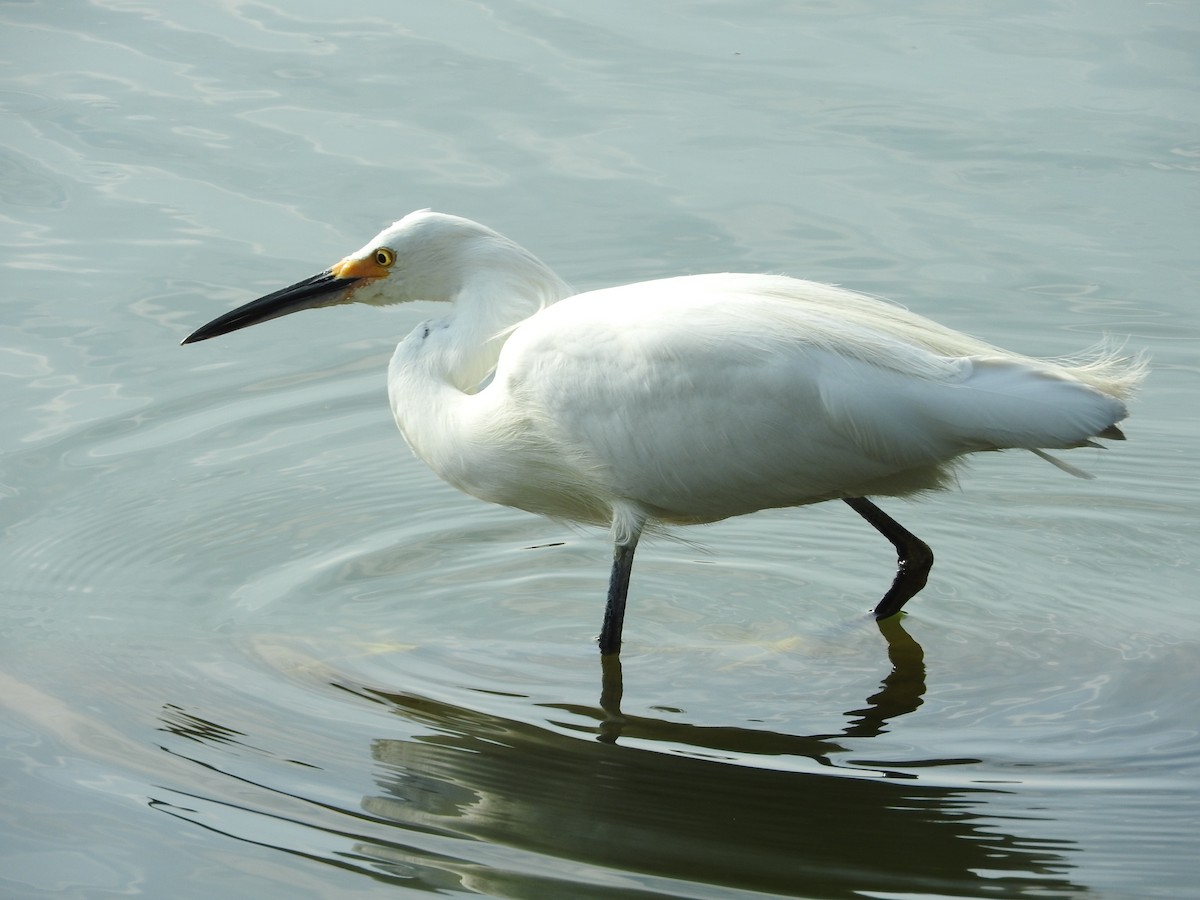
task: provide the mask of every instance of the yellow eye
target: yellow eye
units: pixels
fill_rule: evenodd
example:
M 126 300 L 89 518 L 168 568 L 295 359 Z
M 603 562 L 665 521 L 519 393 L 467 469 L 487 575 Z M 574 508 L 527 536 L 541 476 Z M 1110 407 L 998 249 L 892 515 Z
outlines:
M 394 264 L 396 257 L 395 252 L 389 248 L 381 247 L 376 250 L 374 254 L 374 260 L 377 265 L 384 268 L 389 268 Z

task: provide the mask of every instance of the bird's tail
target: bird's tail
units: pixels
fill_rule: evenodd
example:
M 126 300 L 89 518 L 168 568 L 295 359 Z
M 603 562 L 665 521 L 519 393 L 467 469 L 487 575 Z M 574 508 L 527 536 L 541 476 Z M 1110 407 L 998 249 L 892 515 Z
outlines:
M 1047 453 L 1046 449 L 1067 449 L 1086 446 L 1102 447 L 1095 439 L 1124 440 L 1126 436 L 1117 425 L 1129 415 L 1125 402 L 1146 377 L 1148 364 L 1144 355 L 1128 356 L 1109 343 L 1070 359 L 1027 363 L 1008 359 L 981 358 L 972 360 L 973 370 L 966 383 L 978 401 L 977 411 L 984 427 L 976 434 L 994 442 L 998 448 L 1025 448 L 1065 472 L 1080 478 L 1092 478 L 1090 474 Z
M 1112 364 L 1070 368 L 1049 363 L 1032 364 L 1007 358 L 984 357 L 970 359 L 971 368 L 956 394 L 956 421 L 970 437 L 1000 449 L 1065 449 L 1096 445 L 1093 439 L 1124 437 L 1116 425 L 1129 414 L 1122 396 L 1130 394 L 1137 380 Z

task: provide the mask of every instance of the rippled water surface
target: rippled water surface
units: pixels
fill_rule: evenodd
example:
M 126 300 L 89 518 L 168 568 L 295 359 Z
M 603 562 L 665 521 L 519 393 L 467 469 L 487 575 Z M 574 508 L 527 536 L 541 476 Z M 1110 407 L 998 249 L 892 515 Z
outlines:
M 1200 168 L 1200 15 L 1192 1 L 1022 4 L 737 2 L 154 3 L 98 0 L 0 5 L 0 218 L 2 399 L 0 677 L 0 894 L 16 897 L 351 897 L 426 892 L 514 897 L 1181 896 L 1194 889 L 1200 810 L 1197 415 Z M 425 206 L 478 219 L 521 241 L 581 289 L 690 271 L 783 271 L 892 297 L 920 312 L 1028 354 L 1069 354 L 1112 332 L 1155 359 L 1121 446 L 1069 454 L 1097 480 L 1075 480 L 1025 453 L 978 459 L 956 493 L 886 507 L 937 550 L 934 578 L 903 619 L 880 627 L 864 616 L 891 577 L 891 549 L 842 504 L 760 514 L 647 543 L 639 552 L 621 670 L 594 652 L 609 561 L 607 538 L 459 496 L 410 456 L 390 421 L 383 378 L 392 344 L 431 310 L 345 308 L 297 316 L 182 349 L 178 340 L 225 309 L 325 268 L 402 213 Z

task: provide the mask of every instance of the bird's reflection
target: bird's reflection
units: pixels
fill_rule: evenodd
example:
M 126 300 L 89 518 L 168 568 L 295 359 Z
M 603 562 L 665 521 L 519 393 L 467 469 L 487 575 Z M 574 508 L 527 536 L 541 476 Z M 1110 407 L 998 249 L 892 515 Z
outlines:
M 1002 832 L 981 811 L 994 791 L 939 787 L 897 765 L 876 764 L 869 770 L 840 763 L 849 742 L 873 738 L 921 705 L 925 689 L 924 653 L 896 618 L 879 623 L 893 668 L 865 704 L 846 711 L 847 725 L 837 733 L 801 735 L 734 727 L 706 727 L 622 713 L 622 668 L 618 656 L 604 658 L 599 707 L 561 704 L 548 708 L 573 716 L 553 723 L 558 732 L 541 725 L 501 719 L 485 712 L 431 708 L 428 700 L 399 693 L 382 694 L 400 715 L 437 725 L 438 733 L 421 740 L 379 740 L 372 750 L 380 765 L 379 794 L 362 801 L 370 813 L 410 827 L 434 828 L 594 866 L 745 890 L 839 896 L 873 891 L 950 893 L 965 896 L 990 894 L 1002 883 L 1007 895 L 1071 893 L 1077 889 L 1058 875 L 1065 867 L 1061 856 Z M 796 764 L 804 757 L 851 777 L 828 777 Z M 921 760 L 922 771 L 965 761 Z M 593 741 L 571 739 L 570 731 L 593 733 Z M 767 758 L 789 759 L 777 766 L 764 763 Z
M 379 737 L 369 745 L 377 787 L 353 808 L 338 810 L 314 799 L 322 814 L 343 813 L 319 826 L 333 842 L 352 841 L 328 860 L 341 867 L 351 858 L 373 877 L 433 890 L 470 890 L 496 896 L 613 896 L 614 883 L 620 896 L 681 895 L 733 895 L 738 891 L 836 897 L 905 893 L 965 896 L 1079 896 L 1085 889 L 1068 879 L 1067 844 L 1021 835 L 999 789 L 939 785 L 931 768 L 965 762 L 949 759 L 851 765 L 844 759 L 921 706 L 925 689 L 923 652 L 897 619 L 880 623 L 892 667 L 877 692 L 845 712 L 847 724 L 835 733 L 803 735 L 735 727 L 706 727 L 622 713 L 622 671 L 617 657 L 604 660 L 599 705 L 549 705 L 551 715 L 523 721 L 413 693 L 342 683 L 337 687 L 383 705 L 404 721 L 405 738 Z M 250 779 L 233 773 L 242 810 Z M 303 803 L 302 795 L 260 785 L 262 789 Z M 180 734 L 179 709 L 169 709 L 173 733 Z M 164 811 L 187 817 L 178 804 Z

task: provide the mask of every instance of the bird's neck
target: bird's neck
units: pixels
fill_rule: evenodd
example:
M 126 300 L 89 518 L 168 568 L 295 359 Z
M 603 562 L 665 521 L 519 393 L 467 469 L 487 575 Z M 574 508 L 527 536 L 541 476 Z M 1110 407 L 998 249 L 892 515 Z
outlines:
M 537 277 L 514 279 L 510 268 L 506 278 L 483 277 L 464 285 L 448 314 L 420 325 L 398 345 L 389 370 L 389 397 L 397 425 L 415 453 L 447 481 L 478 497 L 487 494 L 473 487 L 465 449 L 472 446 L 473 424 L 483 412 L 480 404 L 488 395 L 481 393 L 485 381 L 494 370 L 504 344 L 514 326 L 543 308 L 573 292 L 548 269 Z
M 482 273 L 464 284 L 447 315 L 428 324 L 441 333 L 428 335 L 425 352 L 421 354 L 431 376 L 462 392 L 473 392 L 495 367 L 504 343 L 512 329 L 526 318 L 572 293 L 569 287 L 550 270 L 531 257 L 528 269 L 507 268 L 502 277 L 492 273 Z

